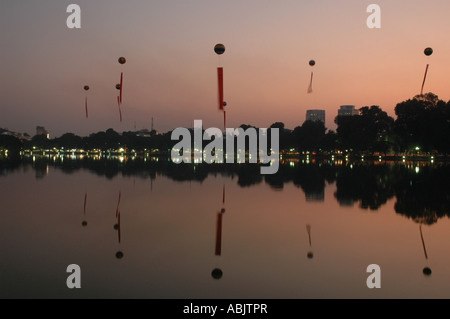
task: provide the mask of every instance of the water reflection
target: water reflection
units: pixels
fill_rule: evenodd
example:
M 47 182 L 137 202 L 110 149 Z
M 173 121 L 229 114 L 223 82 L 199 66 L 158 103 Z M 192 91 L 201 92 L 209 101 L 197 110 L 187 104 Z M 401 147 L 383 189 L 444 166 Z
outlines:
M 428 265 L 428 255 L 426 249 L 425 243 L 422 231 L 422 224 L 420 224 L 419 227 L 420 235 L 422 244 L 425 257 L 425 258 L 427 262 L 427 266 L 423 268 L 423 274 L 428 276 L 431 275 L 432 272 L 430 267 Z
M 308 233 L 309 245 L 310 250 L 307 253 L 307 258 L 312 259 L 314 256 L 314 254 L 312 250 L 311 232 L 311 225 L 307 224 L 309 225 L 306 225 L 307 233 Z
M 48 158 L 36 156 L 19 162 L 0 162 L 0 182 L 3 192 L 0 232 L 6 257 L 0 260 L 0 267 L 5 270 L 4 290 L 0 294 L 7 297 L 46 293 L 50 296 L 69 294 L 57 288 L 68 264 L 75 262 L 86 268 L 86 282 L 81 293 L 87 296 L 123 296 L 125 290 L 132 297 L 182 298 L 209 297 L 257 298 L 336 297 L 449 296 L 450 275 L 445 271 L 450 265 L 448 254 L 450 205 L 449 165 L 444 163 L 345 161 L 284 162 L 275 175 L 261 175 L 257 165 L 174 164 L 166 160 L 136 159 Z M 365 285 L 364 270 L 371 263 L 379 264 L 383 270 L 383 287 L 379 292 L 369 291 Z M 37 284 L 9 278 L 36 277 Z M 51 279 L 54 286 L 44 284 Z M 182 263 L 185 272 L 178 271 Z M 49 247 L 43 252 L 38 247 Z
M 118 242 L 120 246 L 121 240 L 121 226 L 120 219 L 121 213 L 119 208 L 121 199 L 121 191 L 119 191 L 118 199 L 117 204 L 115 216 L 116 218 L 116 222 L 114 225 L 114 229 L 117 231 L 118 235 Z M 124 255 L 122 251 L 120 250 L 118 250 L 115 255 L 117 259 L 119 259 L 123 258 Z
M 85 227 L 87 226 L 86 213 L 87 197 L 87 192 L 85 192 L 84 200 L 84 204 L 83 215 L 84 218 L 82 222 L 82 226 Z
M 269 175 L 260 175 L 258 164 L 175 164 L 168 160 L 128 159 L 120 161 L 113 158 L 96 159 L 87 157 L 79 158 L 50 158 L 34 156 L 31 158 L 25 158 L 20 162 L 0 162 L 3 176 L 22 167 L 32 166 L 35 171 L 36 179 L 41 179 L 48 175 L 49 166 L 59 169 L 68 175 L 86 169 L 95 174 L 111 179 L 120 174 L 150 180 L 150 189 L 153 190 L 153 182 L 158 176 L 164 176 L 176 181 L 203 181 L 210 175 L 220 175 L 234 179 L 237 178 L 237 185 L 244 187 L 265 183 L 275 190 L 282 190 L 285 183 L 292 183 L 303 190 L 307 201 L 323 202 L 325 185 L 336 183 L 335 198 L 341 206 L 353 206 L 356 202 L 360 208 L 375 211 L 392 199 L 396 199 L 395 208 L 396 212 L 418 223 L 433 224 L 440 218 L 450 216 L 450 166 L 445 163 L 415 162 L 390 163 L 365 161 L 355 162 L 332 162 L 328 161 L 303 164 L 296 161 L 282 163 L 277 174 Z
M 222 194 L 222 208 L 217 212 L 216 221 L 216 226 L 215 247 L 215 256 L 221 256 L 222 248 L 222 224 L 223 216 L 225 212 L 225 185 L 223 185 Z M 223 272 L 221 268 L 217 266 L 212 270 L 211 274 L 214 279 L 218 279 L 222 278 L 223 274 Z

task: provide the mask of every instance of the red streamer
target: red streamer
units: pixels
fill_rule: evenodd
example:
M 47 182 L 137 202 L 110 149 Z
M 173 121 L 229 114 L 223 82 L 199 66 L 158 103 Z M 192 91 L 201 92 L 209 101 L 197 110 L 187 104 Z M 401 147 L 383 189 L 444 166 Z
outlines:
M 220 256 L 221 254 L 221 250 L 222 232 L 222 212 L 218 212 L 217 216 L 216 231 L 216 240 L 215 251 L 215 255 Z
M 423 94 L 423 90 L 426 78 L 429 65 L 428 63 L 426 66 L 426 67 L 424 76 L 421 89 L 421 95 L 420 93 L 421 97 Z
M 118 102 L 118 106 L 120 118 L 120 122 L 122 122 L 122 115 L 120 106 L 121 104 L 120 100 L 120 96 L 117 97 Z
M 84 204 L 84 216 L 86 213 L 86 209 L 87 197 L 87 193 L 85 193 Z
M 87 97 L 85 99 L 85 108 L 86 118 L 88 118 L 88 110 Z
M 219 109 L 222 110 L 223 110 L 224 106 L 224 101 L 223 82 L 223 69 L 222 67 L 218 67 L 217 72 L 218 70 L 218 83 L 219 101 Z
M 313 76 L 313 72 L 311 72 L 311 74 L 310 83 L 308 88 L 307 93 L 312 93 L 312 86 Z
M 122 98 L 123 82 L 123 72 L 121 72 L 120 83 L 120 103 L 122 103 Z
M 119 210 L 118 217 L 118 241 L 120 244 L 121 238 L 120 223 L 120 212 Z
M 121 196 L 121 192 L 119 192 L 118 203 L 117 202 L 116 213 L 116 218 L 118 217 L 119 213 L 119 207 Z

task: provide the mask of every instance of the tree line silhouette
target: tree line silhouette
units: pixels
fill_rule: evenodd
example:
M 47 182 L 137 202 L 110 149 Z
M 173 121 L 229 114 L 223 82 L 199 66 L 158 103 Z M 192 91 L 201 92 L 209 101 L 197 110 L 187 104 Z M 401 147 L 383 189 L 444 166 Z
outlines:
M 450 101 L 446 102 L 440 99 L 433 92 L 417 96 L 397 104 L 395 108 L 396 120 L 390 116 L 377 105 L 365 106 L 359 109 L 359 114 L 351 116 L 338 116 L 334 119 L 337 126 L 336 131 L 328 130 L 322 121 L 306 121 L 292 130 L 285 128 L 284 122 L 274 122 L 269 128 L 278 128 L 280 136 L 279 141 L 280 151 L 293 150 L 300 152 L 308 151 L 317 153 L 330 152 L 337 150 L 346 151 L 353 154 L 372 154 L 376 153 L 389 154 L 410 154 L 418 151 L 432 154 L 447 155 L 450 151 Z M 17 153 L 21 150 L 34 148 L 45 149 L 82 149 L 87 150 L 98 149 L 103 151 L 120 148 L 137 151 L 150 150 L 157 150 L 164 154 L 174 146 L 178 141 L 171 141 L 171 131 L 158 135 L 154 130 L 145 135 L 138 132 L 125 132 L 121 134 L 110 128 L 104 132 L 93 133 L 86 137 L 81 137 L 71 133 L 66 133 L 57 138 L 49 139 L 44 135 L 34 135 L 30 141 L 21 140 L 11 135 L 0 135 L 0 148 L 9 150 L 10 154 Z M 241 128 L 246 129 L 253 126 L 242 123 Z

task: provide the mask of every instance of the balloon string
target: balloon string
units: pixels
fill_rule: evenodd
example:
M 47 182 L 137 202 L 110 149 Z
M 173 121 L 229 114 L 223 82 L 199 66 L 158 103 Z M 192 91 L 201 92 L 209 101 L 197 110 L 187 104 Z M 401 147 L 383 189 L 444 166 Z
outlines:
M 428 63 L 426 66 L 426 67 L 424 76 L 421 89 L 421 95 L 420 93 L 421 97 L 423 94 L 423 90 L 426 78 L 429 65 Z
M 313 76 L 313 72 L 311 72 L 311 74 L 310 83 L 308 88 L 307 93 L 312 93 L 312 86 Z

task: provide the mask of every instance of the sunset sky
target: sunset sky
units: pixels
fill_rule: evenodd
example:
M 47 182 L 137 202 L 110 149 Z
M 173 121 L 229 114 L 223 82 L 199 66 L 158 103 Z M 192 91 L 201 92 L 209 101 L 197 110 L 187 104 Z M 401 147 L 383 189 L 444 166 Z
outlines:
M 245 124 L 266 127 L 279 120 L 290 130 L 303 123 L 307 109 L 326 109 L 326 128 L 335 129 L 334 119 L 341 104 L 352 104 L 357 107 L 377 105 L 395 118 L 394 105 L 419 94 L 426 65 L 430 64 L 424 91 L 436 93 L 441 100 L 450 101 L 450 1 L 446 0 L 332 0 L 307 1 L 293 0 L 128 0 L 70 0 L 2 0 L 0 4 L 0 128 L 35 135 L 37 125 L 45 127 L 53 138 L 69 132 L 82 136 L 112 128 L 119 132 L 149 128 L 154 117 L 154 129 L 164 132 L 180 127 L 192 127 L 194 119 L 202 119 L 204 127 L 223 127 L 223 117 L 217 106 L 217 66 L 224 67 L 224 92 L 227 103 L 227 128 Z M 71 2 L 81 6 L 81 29 L 69 29 L 66 24 L 67 16 L 66 8 Z M 373 3 L 381 6 L 381 29 L 369 29 L 366 24 L 368 5 Z M 123 122 L 119 121 L 116 84 L 122 71 L 124 75 L 122 114 Z M 86 96 L 83 85 L 89 85 L 88 98 L 89 118 L 85 118 L 84 101 Z M 220 58 L 213 50 L 216 43 L 223 43 L 227 49 Z M 314 72 L 313 93 L 307 94 L 311 71 Z M 427 46 L 434 48 L 433 55 L 426 57 L 423 52 Z M 127 63 L 121 66 L 117 61 L 120 56 L 126 57 Z M 310 59 L 317 61 L 314 67 L 307 65 Z

